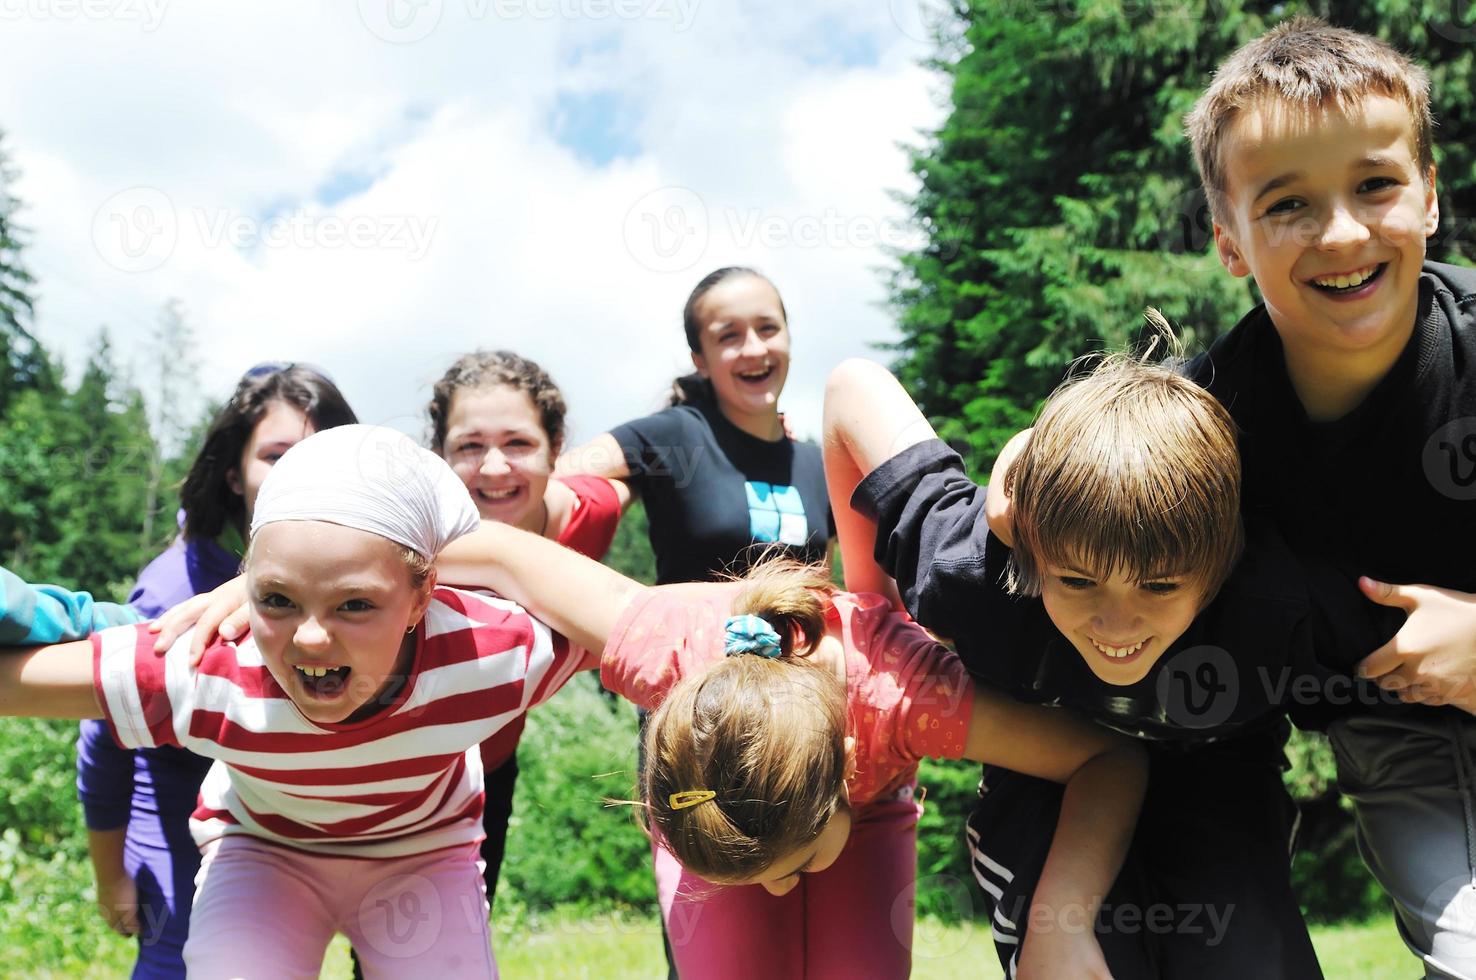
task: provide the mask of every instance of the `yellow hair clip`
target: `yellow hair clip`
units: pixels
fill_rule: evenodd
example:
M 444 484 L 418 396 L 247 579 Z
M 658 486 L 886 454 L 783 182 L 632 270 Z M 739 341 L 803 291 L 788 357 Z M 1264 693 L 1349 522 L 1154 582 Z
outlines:
M 694 790 L 669 794 L 669 805 L 672 810 L 681 810 L 693 807 L 716 798 L 716 792 L 708 790 Z

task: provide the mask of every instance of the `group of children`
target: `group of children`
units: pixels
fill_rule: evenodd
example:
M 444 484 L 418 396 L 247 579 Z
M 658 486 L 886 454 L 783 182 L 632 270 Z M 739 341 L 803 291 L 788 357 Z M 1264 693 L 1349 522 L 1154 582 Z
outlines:
M 512 485 L 488 492 L 458 475 L 454 448 L 430 452 L 387 430 L 349 424 L 308 435 L 277 459 L 252 497 L 244 579 L 217 590 L 197 628 L 161 655 L 142 624 L 0 656 L 0 714 L 102 718 L 123 747 L 181 746 L 213 759 L 191 825 L 203 854 L 185 956 L 191 976 L 313 975 L 332 932 L 348 934 L 365 975 L 495 975 L 479 866 L 484 790 L 481 744 L 512 728 L 578 670 L 598 668 L 606 687 L 653 712 L 644 735 L 637 812 L 651 836 L 674 967 L 683 977 L 899 977 L 909 972 L 919 758 L 970 758 L 987 766 L 966 834 L 1001 962 L 1010 977 L 1315 977 L 1321 974 L 1289 880 L 1297 813 L 1281 782 L 1286 719 L 1329 731 L 1368 865 L 1393 899 L 1402 935 L 1430 977 L 1476 977 L 1476 576 L 1466 558 L 1476 513 L 1440 469 L 1453 426 L 1475 414 L 1476 271 L 1424 262 L 1425 239 L 1439 224 L 1426 74 L 1384 43 L 1314 21 L 1291 20 L 1250 43 L 1226 61 L 1188 119 L 1224 265 L 1254 279 L 1264 302 L 1192 362 L 1108 356 L 1054 393 L 1031 430 L 1010 441 L 987 488 L 975 482 L 888 372 L 851 360 L 832 372 L 825 398 L 824 459 L 847 591 L 802 564 L 762 561 L 739 582 L 639 585 L 558 543 L 549 497 Z M 776 368 L 761 336 L 727 384 L 743 399 Z M 65 634 L 37 625 L 5 642 L 36 645 Z M 483 502 L 523 502 L 510 521 L 486 513 Z

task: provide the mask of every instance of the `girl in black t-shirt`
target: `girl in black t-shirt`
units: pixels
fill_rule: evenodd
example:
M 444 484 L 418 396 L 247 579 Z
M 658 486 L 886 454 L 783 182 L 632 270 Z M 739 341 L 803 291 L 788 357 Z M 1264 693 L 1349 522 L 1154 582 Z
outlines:
M 688 296 L 683 313 L 684 331 L 695 371 L 675 381 L 667 409 L 620 425 L 560 459 L 558 473 L 585 473 L 625 481 L 643 500 L 649 522 L 649 540 L 656 559 L 657 584 L 706 580 L 745 571 L 759 556 L 782 546 L 791 556 L 805 562 L 827 561 L 835 533 L 819 446 L 790 438 L 778 407 L 790 362 L 790 335 L 786 309 L 774 284 L 750 267 L 724 267 L 705 276 Z M 666 936 L 671 976 L 677 975 Z
M 676 380 L 668 409 L 623 424 L 560 459 L 560 472 L 583 472 L 626 481 L 645 503 L 659 584 L 712 579 L 725 572 L 742 572 L 758 554 L 779 544 L 801 561 L 827 560 L 833 531 L 819 447 L 790 438 L 778 406 L 790 363 L 790 333 L 784 304 L 773 284 L 751 268 L 727 266 L 702 278 L 685 303 L 683 322 L 695 372 Z

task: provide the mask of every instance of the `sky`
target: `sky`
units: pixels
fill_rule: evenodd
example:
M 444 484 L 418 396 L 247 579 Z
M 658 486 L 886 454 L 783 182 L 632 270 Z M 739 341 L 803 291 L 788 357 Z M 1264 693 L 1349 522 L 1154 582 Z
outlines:
M 897 196 L 915 187 L 904 146 L 919 144 L 944 115 L 943 79 L 922 65 L 938 0 L 253 0 L 248 4 L 186 0 L 0 0 L 0 122 L 29 239 L 24 261 L 38 280 L 35 332 L 76 371 L 106 325 L 118 357 L 142 383 L 161 370 L 150 337 L 164 303 L 179 300 L 195 333 L 201 398 L 224 399 L 245 367 L 269 360 L 316 364 L 336 380 L 361 418 L 423 436 L 430 386 L 459 354 L 479 347 L 512 349 L 541 363 L 566 393 L 572 445 L 659 406 L 670 379 L 690 369 L 680 312 L 689 290 L 711 268 L 752 264 L 777 284 L 790 315 L 794 361 L 781 405 L 797 435 L 817 436 L 825 373 L 844 356 L 870 355 L 895 336 L 895 315 L 883 302 L 892 249 L 919 241 Z

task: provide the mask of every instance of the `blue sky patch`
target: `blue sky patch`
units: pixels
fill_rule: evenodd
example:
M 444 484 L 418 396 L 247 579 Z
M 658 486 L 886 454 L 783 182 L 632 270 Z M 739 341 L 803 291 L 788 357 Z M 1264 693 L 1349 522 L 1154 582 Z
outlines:
M 617 159 L 637 156 L 642 149 L 634 136 L 639 113 L 633 104 L 614 91 L 604 90 L 590 93 L 560 93 L 557 98 L 551 126 L 553 138 L 582 161 L 597 167 L 603 167 Z

